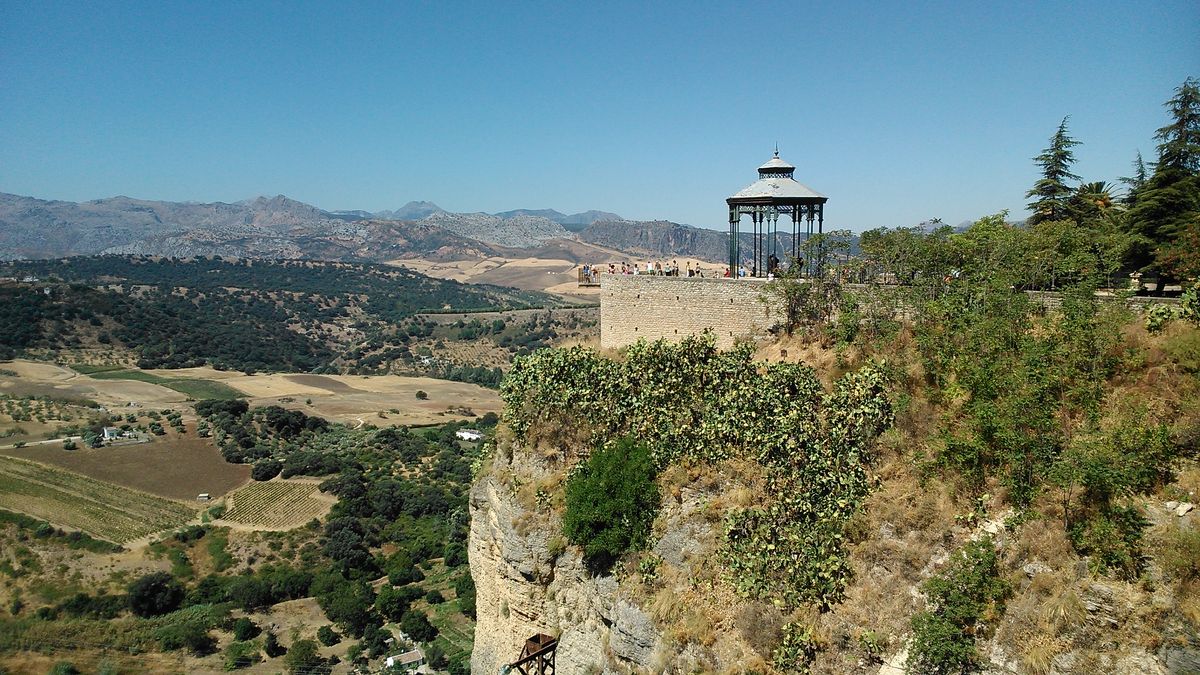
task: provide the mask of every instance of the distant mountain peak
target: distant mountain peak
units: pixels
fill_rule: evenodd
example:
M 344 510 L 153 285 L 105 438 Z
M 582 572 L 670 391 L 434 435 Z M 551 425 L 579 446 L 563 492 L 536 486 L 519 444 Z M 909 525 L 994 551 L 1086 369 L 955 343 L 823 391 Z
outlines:
M 428 201 L 410 201 L 400 208 L 393 211 L 381 211 L 373 214 L 376 218 L 394 220 L 419 220 L 435 213 L 445 213 L 445 210 L 436 204 Z

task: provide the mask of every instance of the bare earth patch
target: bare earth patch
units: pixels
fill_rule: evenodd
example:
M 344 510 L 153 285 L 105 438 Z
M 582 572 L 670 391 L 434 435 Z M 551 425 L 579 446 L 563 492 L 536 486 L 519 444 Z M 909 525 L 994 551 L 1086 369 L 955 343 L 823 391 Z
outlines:
M 195 517 L 197 510 L 178 502 L 90 478 L 80 474 L 21 459 L 0 457 L 0 508 L 24 513 L 62 527 L 78 530 L 117 543 L 126 543 L 156 532 L 180 526 Z
M 89 399 L 111 408 L 123 406 L 130 402 L 135 402 L 145 407 L 159 408 L 185 401 L 187 397 L 183 394 L 159 385 L 131 380 L 98 380 L 54 364 L 19 360 L 5 363 L 3 368 L 18 373 L 17 377 L 0 377 L 0 392 L 17 396 L 46 396 Z
M 82 448 L 72 451 L 64 450 L 60 444 L 32 445 L 17 449 L 1 449 L 0 454 L 50 464 L 94 478 L 173 499 L 193 500 L 200 493 L 210 493 L 215 499 L 249 480 L 250 466 L 226 462 L 211 440 L 194 437 L 160 438 L 151 443 L 97 448 Z

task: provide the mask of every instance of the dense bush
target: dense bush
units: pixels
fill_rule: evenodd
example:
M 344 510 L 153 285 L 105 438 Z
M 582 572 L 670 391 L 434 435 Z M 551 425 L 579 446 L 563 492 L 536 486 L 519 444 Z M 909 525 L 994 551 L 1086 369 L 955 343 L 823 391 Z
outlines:
M 946 568 L 923 585 L 929 607 L 912 618 L 913 635 L 907 664 L 909 669 L 934 675 L 947 675 L 969 672 L 979 664 L 979 658 L 975 645 L 979 625 L 1003 614 L 1004 602 L 1011 590 L 999 573 L 997 555 L 990 538 L 968 543 L 953 555 Z
M 236 620 L 233 627 L 233 631 L 234 639 L 240 641 L 250 640 L 258 636 L 261 632 L 260 627 L 247 617 L 243 617 Z
M 431 624 L 425 614 L 410 609 L 402 618 L 400 622 L 400 627 L 403 632 L 419 642 L 430 642 L 436 638 L 438 634 L 438 629 Z
M 334 645 L 340 642 L 341 638 L 339 634 L 329 625 L 323 625 L 317 629 L 317 638 L 323 645 L 330 646 Z
M 128 600 L 131 611 L 138 616 L 147 617 L 156 616 L 170 612 L 178 608 L 184 598 L 184 589 L 168 572 L 156 572 L 141 577 L 132 583 L 128 589 Z
M 252 479 L 256 481 L 267 481 L 279 475 L 283 467 L 283 463 L 277 460 L 261 460 L 253 465 L 251 472 Z
M 606 569 L 626 552 L 640 548 L 645 542 L 659 507 L 659 489 L 655 481 L 656 473 L 648 448 L 627 437 L 599 449 L 571 476 L 566 485 L 566 511 L 563 518 L 564 532 L 569 541 L 581 546 L 588 563 L 600 569 Z

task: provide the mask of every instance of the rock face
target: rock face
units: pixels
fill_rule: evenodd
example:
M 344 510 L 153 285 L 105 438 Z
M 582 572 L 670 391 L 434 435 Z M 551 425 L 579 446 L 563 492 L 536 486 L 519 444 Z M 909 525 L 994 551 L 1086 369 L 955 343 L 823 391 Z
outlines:
M 544 217 L 524 215 L 518 215 L 508 218 L 503 218 L 483 213 L 469 214 L 438 212 L 426 217 L 419 222 L 432 224 L 464 237 L 495 245 L 517 248 L 526 248 L 536 246 L 549 240 L 570 237 L 569 233 L 559 224 Z
M 653 257 L 668 256 L 689 256 L 711 261 L 728 260 L 729 245 L 727 232 L 692 227 L 667 221 L 598 221 L 589 225 L 579 233 L 579 240 L 619 250 L 639 253 Z
M 472 575 L 477 589 L 477 622 L 471 672 L 492 673 L 517 659 L 524 641 L 538 632 L 560 637 L 555 661 L 559 672 L 621 672 L 649 668 L 662 647 L 662 638 L 648 613 L 620 593 L 614 577 L 590 575 L 578 553 L 570 548 L 555 557 L 547 547 L 553 535 L 543 528 L 525 528 L 526 515 L 509 490 L 488 476 L 475 484 L 470 495 L 471 525 L 468 550 Z

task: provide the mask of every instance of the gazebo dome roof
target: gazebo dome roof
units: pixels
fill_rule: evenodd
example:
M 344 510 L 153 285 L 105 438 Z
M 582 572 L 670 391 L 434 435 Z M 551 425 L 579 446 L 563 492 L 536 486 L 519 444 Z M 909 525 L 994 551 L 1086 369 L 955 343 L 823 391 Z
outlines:
M 795 167 L 780 158 L 777 150 L 773 158 L 759 167 L 760 174 L 765 171 L 774 172 L 781 170 L 786 170 L 790 171 L 795 169 Z
M 795 167 L 779 157 L 778 149 L 773 157 L 758 168 L 759 179 L 730 197 L 729 200 L 785 200 L 825 201 L 825 196 L 796 181 L 793 176 Z
M 819 193 L 789 177 L 776 177 L 761 178 L 732 196 L 731 199 L 776 198 L 795 198 L 826 199 L 826 196 Z

